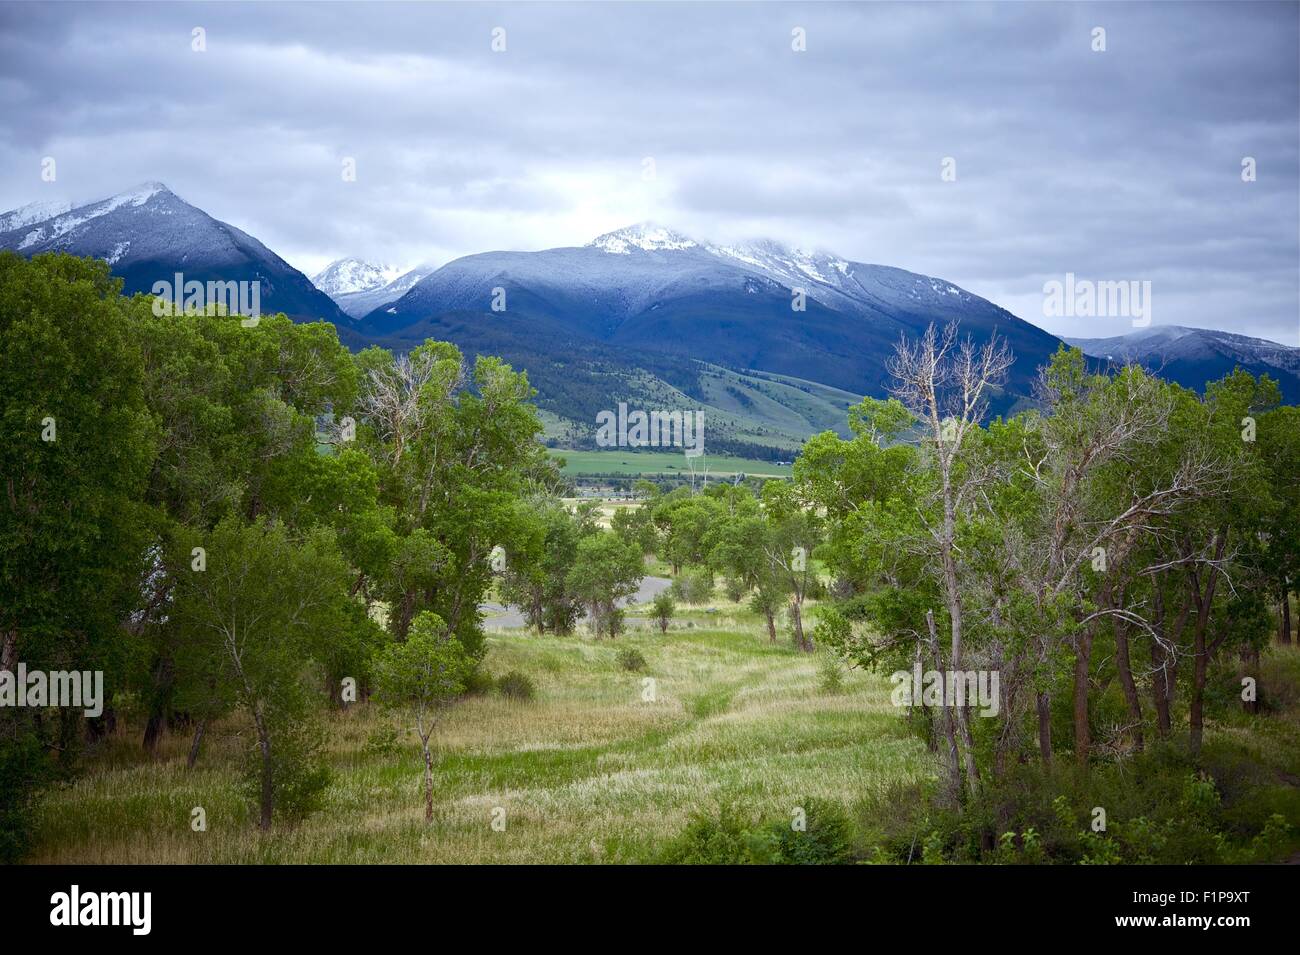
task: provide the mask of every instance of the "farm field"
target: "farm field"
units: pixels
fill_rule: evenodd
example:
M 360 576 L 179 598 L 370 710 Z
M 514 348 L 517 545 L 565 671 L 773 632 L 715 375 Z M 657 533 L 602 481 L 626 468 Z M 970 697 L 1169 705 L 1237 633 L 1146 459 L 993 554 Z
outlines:
M 683 454 L 679 452 L 654 452 L 630 451 L 625 449 L 590 451 L 576 451 L 560 449 L 549 449 L 550 455 L 565 459 L 563 471 L 566 475 L 653 475 L 657 474 L 690 475 L 690 469 Z M 760 477 L 789 477 L 792 471 L 789 465 L 730 456 L 705 454 L 704 458 L 697 460 L 697 473 L 703 473 L 706 464 L 709 477 L 731 477 L 738 473 Z

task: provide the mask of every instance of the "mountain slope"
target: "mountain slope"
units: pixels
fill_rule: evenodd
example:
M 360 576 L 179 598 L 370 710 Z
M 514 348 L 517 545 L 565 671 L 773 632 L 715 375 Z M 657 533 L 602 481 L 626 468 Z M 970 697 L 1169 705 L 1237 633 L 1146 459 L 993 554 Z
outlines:
M 385 286 L 402 274 L 401 270 L 391 266 L 377 264 L 350 257 L 333 261 L 320 272 L 310 278 L 314 286 L 334 299 L 343 294 L 369 291 Z
M 418 282 L 435 270 L 432 266 L 419 266 L 399 276 L 387 283 L 369 289 L 330 295 L 349 317 L 360 318 L 371 312 L 400 298 Z
M 900 336 L 920 334 L 929 322 L 961 321 L 962 330 L 982 342 L 995 333 L 1007 339 L 1019 359 L 1004 392 L 994 397 L 994 411 L 1006 411 L 1029 395 L 1036 370 L 1056 348 L 1059 340 L 1000 308 L 949 283 L 898 269 L 852 262 L 826 253 L 808 253 L 764 241 L 729 247 L 710 245 L 657 226 L 645 224 L 598 237 L 586 246 L 530 252 L 490 252 L 457 259 L 429 275 L 398 300 L 366 315 L 356 327 L 361 334 L 391 340 L 417 340 L 419 333 L 453 312 L 465 337 L 457 343 L 471 350 L 493 325 L 493 337 L 545 333 L 564 337 L 573 349 L 596 343 L 620 352 L 634 363 L 651 354 L 670 355 L 744 371 L 760 371 L 820 382 L 857 394 L 884 394 L 888 378 L 885 364 Z M 494 288 L 504 290 L 506 311 L 492 311 Z M 797 291 L 807 297 L 802 312 L 791 307 Z
M 104 259 L 124 282 L 124 293 L 151 292 L 155 281 L 173 282 L 176 272 L 182 272 L 186 281 L 259 281 L 262 313 L 284 312 L 295 320 L 347 321 L 338 306 L 303 275 L 253 237 L 181 200 L 161 183 L 151 182 L 107 199 L 73 208 L 31 205 L 0 216 L 0 247 L 28 256 L 53 251 Z
M 1218 331 L 1177 326 L 1155 326 L 1116 337 L 1096 339 L 1073 338 L 1065 340 L 1091 356 L 1116 362 L 1140 364 L 1186 387 L 1201 391 L 1207 382 L 1219 379 L 1239 367 L 1256 376 L 1267 373 L 1279 382 L 1286 403 L 1300 403 L 1300 349 L 1265 340 Z

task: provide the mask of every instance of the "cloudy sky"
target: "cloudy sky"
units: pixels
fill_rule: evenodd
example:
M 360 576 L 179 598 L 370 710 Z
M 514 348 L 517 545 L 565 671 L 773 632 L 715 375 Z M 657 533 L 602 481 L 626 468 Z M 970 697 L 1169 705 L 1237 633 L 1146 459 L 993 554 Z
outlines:
M 652 220 L 706 240 L 763 236 L 946 278 L 1060 334 L 1099 336 L 1130 331 L 1127 319 L 1045 318 L 1043 284 L 1071 272 L 1081 279 L 1152 281 L 1152 323 L 1210 326 L 1300 345 L 1300 7 L 1295 3 L 460 4 L 303 2 L 278 4 L 0 4 L 0 210 L 43 199 L 95 200 L 146 180 L 162 180 L 182 198 L 249 232 L 308 274 L 346 254 L 405 266 L 494 249 L 534 249 L 577 244 L 635 221 Z M 57 159 L 57 182 L 41 182 L 44 156 Z M 1242 182 L 1242 159 L 1256 160 L 1257 182 Z M 956 182 L 940 178 L 944 157 L 955 159 Z M 806 32 L 806 53 L 791 50 L 795 27 Z M 1094 52 L 1093 28 L 1104 27 L 1106 52 Z M 504 29 L 505 51 L 492 51 L 494 28 Z M 347 158 L 356 160 L 356 182 L 343 181 Z M 194 51 L 193 30 L 202 27 L 207 50 Z

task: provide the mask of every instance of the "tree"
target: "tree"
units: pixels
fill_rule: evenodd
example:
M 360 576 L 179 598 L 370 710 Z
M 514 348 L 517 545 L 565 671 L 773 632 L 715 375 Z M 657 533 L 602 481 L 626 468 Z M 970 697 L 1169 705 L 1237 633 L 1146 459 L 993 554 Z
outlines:
M 259 829 L 270 829 L 276 800 L 277 776 L 298 769 L 275 752 L 277 737 L 301 722 L 310 707 L 303 686 L 304 667 L 313 638 L 331 623 L 331 615 L 347 594 L 347 570 L 330 531 L 319 529 L 300 542 L 291 538 L 285 527 L 262 519 L 246 526 L 233 516 L 223 519 L 206 539 L 206 567 L 196 571 L 187 563 L 172 570 L 178 582 L 174 613 L 190 644 L 196 674 L 212 683 L 214 696 L 224 695 L 248 712 L 255 726 L 260 764 Z
M 662 633 L 666 633 L 676 609 L 675 601 L 669 591 L 663 591 L 655 596 L 652 602 L 652 609 L 653 615 Z
M 965 620 L 957 568 L 957 537 L 960 515 L 977 485 L 977 473 L 965 465 L 969 449 L 966 439 L 986 413 L 988 392 L 1002 383 L 1013 360 L 1010 350 L 994 334 L 983 347 L 977 347 L 970 337 L 958 342 L 956 323 L 948 324 L 940 334 L 933 322 L 919 341 L 909 342 L 904 336 L 888 366 L 894 380 L 893 393 L 926 429 L 923 448 L 933 459 L 937 480 L 938 519 L 929 526 L 941 571 L 950 635 L 950 649 L 944 670 L 961 671 Z M 974 793 L 979 781 L 972 733 L 965 707 L 957 707 L 957 723 L 962 739 L 967 791 Z
M 129 315 L 106 263 L 60 255 L 41 255 L 29 260 L 0 251 L 0 455 L 0 669 L 13 670 L 20 659 L 33 669 L 105 670 L 107 686 L 121 685 L 130 662 L 120 626 L 133 607 L 157 517 L 141 500 L 159 438 L 141 387 L 142 359 L 131 332 Z M 21 824 L 39 783 L 49 777 L 45 763 L 53 751 L 68 765 L 77 751 L 83 716 L 77 710 L 59 710 L 55 719 L 39 719 L 31 709 L 0 708 L 0 810 L 4 828 Z M 16 854 L 22 846 L 0 838 L 0 855 Z
M 621 614 L 617 603 L 635 593 L 644 574 L 643 557 L 635 547 L 627 544 L 611 531 L 603 531 L 579 541 L 575 562 L 567 577 L 569 588 L 588 606 L 594 633 L 598 637 L 604 632 L 615 638 L 618 634 Z
M 380 658 L 376 668 L 379 691 L 382 698 L 390 703 L 410 705 L 414 708 L 415 727 L 421 744 L 424 770 L 425 818 L 427 823 L 433 819 L 433 792 L 431 738 L 442 710 L 463 693 L 466 681 L 473 669 L 474 661 L 455 638 L 447 633 L 444 622 L 435 614 L 425 611 L 415 618 L 406 641 L 389 646 Z
M 768 572 L 789 596 L 789 608 L 795 644 L 802 651 L 811 653 L 815 646 L 803 628 L 802 608 L 810 586 L 815 579 L 812 563 L 812 555 L 821 538 L 819 517 L 799 498 L 796 486 L 783 482 L 771 481 L 764 486 L 762 502 L 766 531 L 763 535 L 763 553 L 766 558 Z

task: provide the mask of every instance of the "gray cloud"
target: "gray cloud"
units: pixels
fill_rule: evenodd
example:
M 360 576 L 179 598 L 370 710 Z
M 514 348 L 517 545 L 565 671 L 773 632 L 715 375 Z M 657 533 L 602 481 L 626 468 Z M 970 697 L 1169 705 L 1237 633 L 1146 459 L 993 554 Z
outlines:
M 1042 313 L 1042 283 L 1070 271 L 1083 278 L 1152 280 L 1155 322 L 1211 326 L 1300 344 L 1300 10 L 1295 4 L 683 4 L 21 4 L 0 4 L 0 209 L 44 198 L 91 199 L 155 178 L 212 214 L 247 230 L 307 272 L 349 253 L 407 265 L 492 249 L 533 249 L 586 242 L 595 235 L 646 217 L 713 240 L 763 235 L 944 277 L 1059 333 L 1102 336 L 1127 331 L 1125 319 L 1046 319 Z M 1242 183 L 1239 163 L 1247 155 L 1258 159 L 1259 181 Z M 58 160 L 58 182 L 39 180 L 43 156 Z M 807 30 L 808 52 L 791 52 L 790 30 Z M 1093 26 L 1107 29 L 1107 52 L 1089 49 Z M 956 158 L 957 182 L 940 182 L 940 161 Z M 207 30 L 207 53 L 191 51 L 191 29 Z M 507 52 L 489 49 L 496 25 L 507 29 Z M 341 181 L 342 158 L 356 158 L 358 180 Z M 655 180 L 641 178 L 645 157 L 654 158 Z

